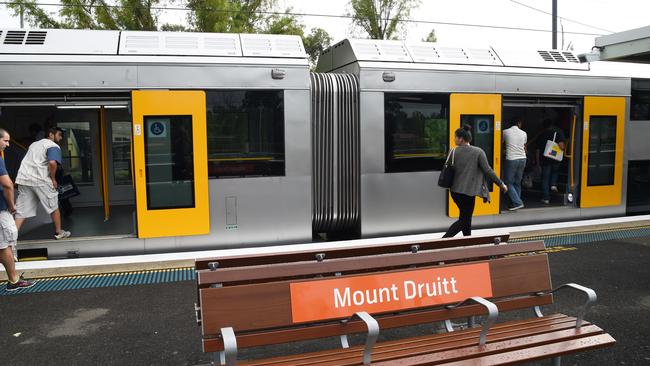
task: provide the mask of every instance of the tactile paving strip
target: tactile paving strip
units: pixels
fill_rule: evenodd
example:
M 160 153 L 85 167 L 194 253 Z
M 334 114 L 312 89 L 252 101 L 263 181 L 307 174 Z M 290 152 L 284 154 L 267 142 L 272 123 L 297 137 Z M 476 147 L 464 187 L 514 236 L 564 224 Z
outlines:
M 183 268 L 156 270 L 72 276 L 37 279 L 33 287 L 26 289 L 20 289 L 12 292 L 6 291 L 6 283 L 0 284 L 0 296 L 31 293 L 51 292 L 69 290 L 108 287 L 112 287 L 187 281 L 195 279 L 195 270 L 191 267 Z M 509 241 L 513 243 L 535 240 L 544 240 L 548 252 L 555 252 L 567 250 L 575 250 L 575 247 L 563 248 L 567 246 L 604 241 L 650 236 L 650 226 L 643 227 L 608 229 L 587 232 L 517 237 Z

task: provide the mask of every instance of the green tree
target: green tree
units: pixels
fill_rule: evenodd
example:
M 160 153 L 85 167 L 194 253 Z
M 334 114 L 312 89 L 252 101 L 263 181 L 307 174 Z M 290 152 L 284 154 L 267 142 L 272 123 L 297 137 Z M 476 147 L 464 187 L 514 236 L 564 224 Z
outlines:
M 353 18 L 353 23 L 363 29 L 371 39 L 397 39 L 398 33 L 404 32 L 403 21 L 409 19 L 410 15 L 412 9 L 417 8 L 420 4 L 420 0 L 350 0 L 350 5 L 353 11 L 349 15 Z
M 92 29 L 157 30 L 157 22 L 158 12 L 152 8 L 159 6 L 160 0 L 119 0 L 114 3 L 109 3 L 104 0 L 60 0 L 61 6 L 57 13 L 50 13 L 38 5 L 37 0 L 13 0 L 6 6 L 12 11 L 14 16 L 19 15 L 22 8 L 28 24 L 33 27 L 40 28 L 59 28 Z
M 194 31 L 205 32 L 234 33 L 253 33 L 258 32 L 264 25 L 265 13 L 270 12 L 276 4 L 276 0 L 187 0 L 186 7 L 191 10 L 188 16 L 188 22 Z
M 330 46 L 332 41 L 332 37 L 326 31 L 321 28 L 312 28 L 310 34 L 303 37 L 303 41 L 307 54 L 309 54 L 310 64 L 314 69 L 317 63 L 318 58 L 323 51 Z
M 437 42 L 437 37 L 435 31 L 435 29 L 432 29 L 428 35 L 427 36 L 427 37 L 422 39 L 423 42 Z

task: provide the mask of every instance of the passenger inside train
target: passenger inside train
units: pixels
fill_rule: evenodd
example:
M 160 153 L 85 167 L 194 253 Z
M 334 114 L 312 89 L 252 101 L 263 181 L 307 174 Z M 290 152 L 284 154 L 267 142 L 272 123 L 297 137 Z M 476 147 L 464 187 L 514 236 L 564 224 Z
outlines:
M 43 138 L 45 129 L 54 126 L 64 129 L 64 137 L 60 144 L 62 152 L 62 166 L 57 176 L 57 181 L 68 174 L 79 190 L 79 195 L 59 202 L 63 218 L 63 225 L 77 237 L 131 234 L 135 232 L 133 223 L 134 199 L 131 168 L 131 118 L 127 108 L 115 106 L 87 105 L 54 106 L 44 102 L 28 104 L 2 105 L 0 115 L 0 125 L 12 133 L 12 144 L 3 152 L 9 174 L 14 182 L 22 160 L 30 144 Z M 51 239 L 51 219 L 40 206 L 36 218 L 26 221 L 20 231 L 20 241 L 47 240 Z M 104 195 L 104 190 L 108 190 L 109 195 Z M 105 143 L 106 149 L 100 147 Z
M 525 208 L 535 208 L 551 206 L 559 207 L 571 204 L 569 194 L 573 191 L 570 167 L 572 156 L 571 151 L 572 147 L 571 134 L 572 123 L 575 109 L 566 107 L 527 107 L 504 107 L 503 114 L 506 125 L 515 119 L 522 118 L 522 130 L 527 133 L 528 139 L 526 146 L 526 152 L 527 158 L 522 181 L 522 189 L 521 198 Z M 556 143 L 563 142 L 564 154 L 562 161 L 558 162 L 546 162 L 542 155 L 547 136 L 547 131 L 557 131 Z M 557 173 L 557 180 L 550 183 L 548 189 L 550 196 L 544 198 L 543 176 L 542 172 L 547 163 L 556 165 L 552 167 Z M 509 202 L 506 197 L 502 202 L 502 210 L 507 210 Z M 502 177 L 505 173 L 505 165 L 502 171 Z

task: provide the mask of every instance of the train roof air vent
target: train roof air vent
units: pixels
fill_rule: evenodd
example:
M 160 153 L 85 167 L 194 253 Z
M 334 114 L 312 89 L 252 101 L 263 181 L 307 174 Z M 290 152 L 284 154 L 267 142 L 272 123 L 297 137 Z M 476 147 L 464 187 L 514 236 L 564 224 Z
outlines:
M 192 36 L 166 36 L 165 39 L 165 48 L 184 49 L 197 49 L 199 46 L 199 42 L 198 37 Z
M 299 36 L 285 35 L 255 34 L 240 34 L 242 53 L 244 57 L 274 57 L 297 58 L 308 58 L 301 39 Z
M 435 43 L 423 42 L 410 42 L 405 45 L 416 63 L 456 64 L 477 65 L 504 66 L 496 54 L 491 48 L 470 48 L 442 46 Z
M 506 67 L 523 67 L 536 68 L 559 69 L 582 70 L 589 70 L 589 64 L 580 63 L 578 59 L 573 52 L 558 50 L 530 50 L 499 48 L 493 48 L 496 54 Z
M 138 49 L 152 49 L 159 48 L 159 37 L 156 35 L 127 35 L 125 38 L 125 46 L 128 52 L 137 52 Z
M 47 31 L 29 31 L 25 43 L 25 45 L 43 45 L 45 42 L 47 34 Z
M 26 34 L 26 31 L 8 31 L 6 35 L 4 40 L 4 44 L 9 45 L 22 45 Z
M 578 59 L 572 52 L 551 50 L 552 51 L 537 50 L 538 53 L 542 58 L 545 62 L 560 62 L 564 63 L 565 62 L 580 63 Z

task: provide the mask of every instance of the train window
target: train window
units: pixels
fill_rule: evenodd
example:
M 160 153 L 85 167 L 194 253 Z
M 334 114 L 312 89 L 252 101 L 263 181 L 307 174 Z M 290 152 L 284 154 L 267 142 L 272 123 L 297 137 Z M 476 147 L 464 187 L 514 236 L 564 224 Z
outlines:
M 115 185 L 132 185 L 131 162 L 131 121 L 112 121 L 111 128 L 113 179 Z
M 632 80 L 631 100 L 630 119 L 633 120 L 639 120 L 650 121 L 650 80 Z
M 385 144 L 386 148 L 385 165 L 386 172 L 407 172 L 437 170 L 441 170 L 444 162 L 449 140 L 449 96 L 445 95 L 414 93 L 386 93 L 384 97 L 385 131 Z
M 145 156 L 146 176 L 147 206 L 148 210 L 163 209 L 191 208 L 195 206 L 194 191 L 193 142 L 192 117 L 188 115 L 176 115 L 172 116 L 144 116 L 145 140 Z
M 208 155 L 208 173 L 210 178 L 269 176 L 285 176 L 284 127 L 284 114 L 283 91 L 241 91 L 225 90 L 223 91 L 206 91 Z
M 616 146 L 616 116 L 591 116 L 589 126 L 589 143 L 588 169 L 587 186 L 593 186 L 614 185 Z
M 629 161 L 628 173 L 627 194 L 626 211 L 628 215 L 635 214 L 650 214 L 650 192 L 647 187 L 650 187 L 650 160 L 642 160 L 640 161 Z

